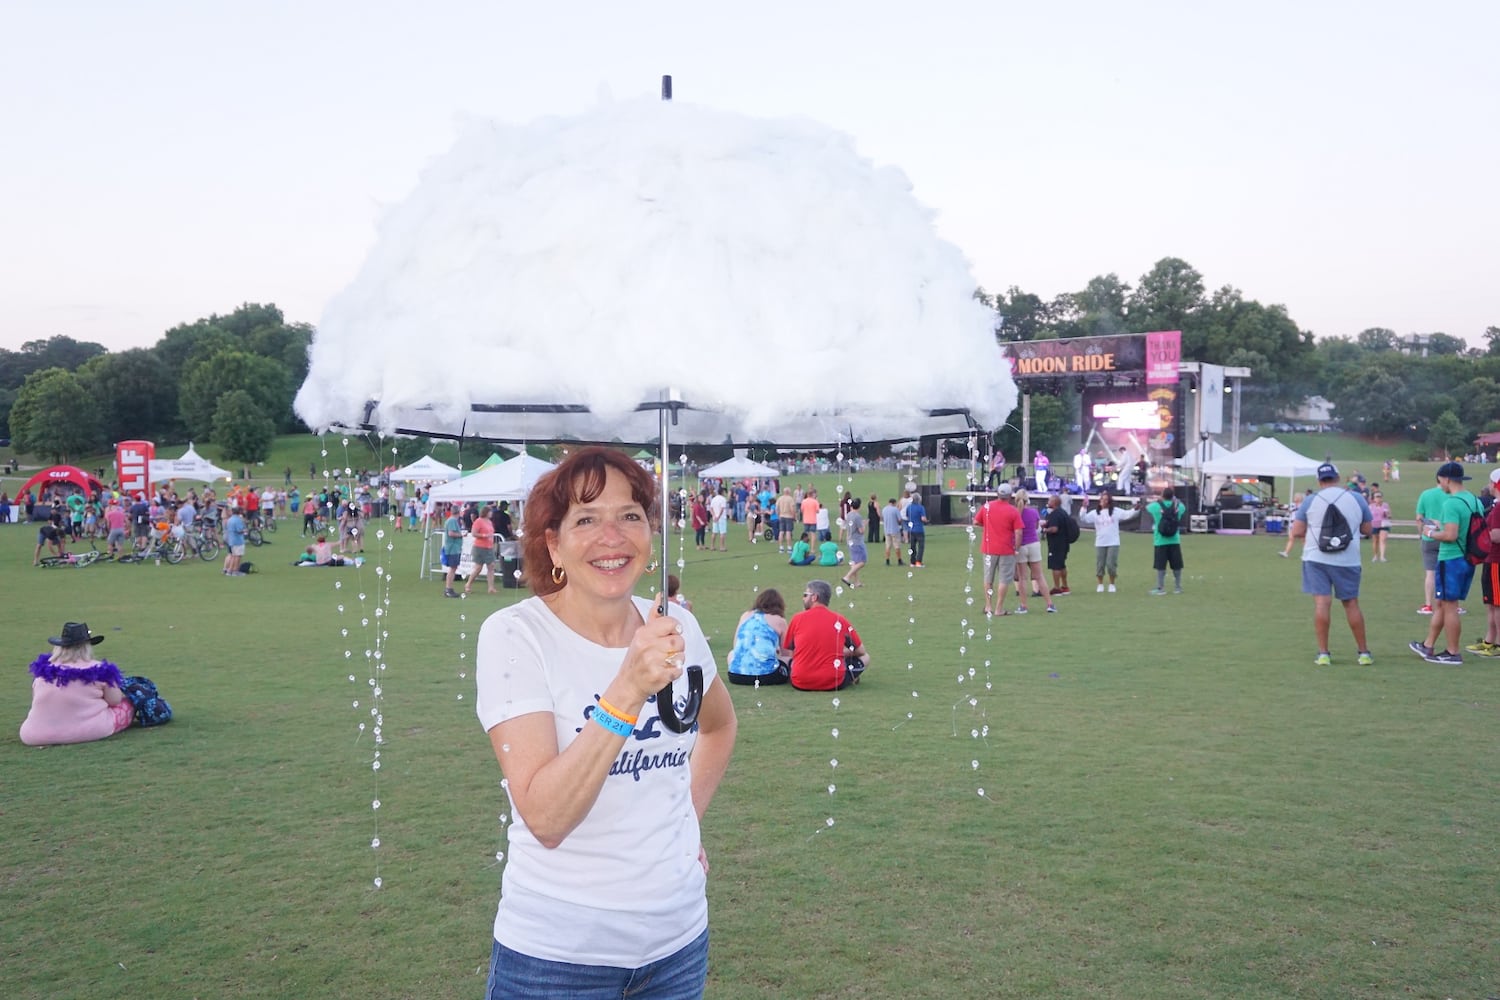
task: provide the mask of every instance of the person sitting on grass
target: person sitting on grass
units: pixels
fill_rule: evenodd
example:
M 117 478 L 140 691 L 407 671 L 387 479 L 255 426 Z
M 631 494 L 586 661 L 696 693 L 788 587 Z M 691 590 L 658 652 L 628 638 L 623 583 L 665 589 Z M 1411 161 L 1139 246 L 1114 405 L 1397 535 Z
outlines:
M 103 641 L 103 635 L 92 635 L 86 623 L 71 622 L 64 625 L 61 636 L 48 638 L 55 651 L 39 657 L 29 668 L 33 679 L 31 708 L 19 731 L 21 742 L 31 747 L 88 742 L 108 737 L 130 726 L 134 719 L 134 708 L 121 689 L 124 681 L 117 665 L 93 656 L 93 647 Z
M 810 531 L 803 531 L 798 541 L 792 546 L 790 557 L 788 561 L 790 565 L 805 566 L 810 565 L 815 562 L 810 543 Z
M 837 543 L 830 539 L 822 542 L 819 546 L 819 564 L 823 566 L 838 566 L 844 561 L 845 555 L 840 549 Z
M 751 608 L 742 615 L 736 627 L 733 645 L 727 657 L 728 679 L 733 685 L 785 685 L 789 679 L 789 668 L 777 656 L 787 628 L 784 599 L 776 588 L 767 588 L 759 592 Z
M 782 657 L 790 660 L 790 684 L 796 689 L 814 691 L 840 690 L 858 682 L 869 661 L 869 656 L 858 633 L 847 619 L 829 609 L 833 589 L 825 580 L 810 580 L 802 594 L 804 610 L 792 619 L 784 636 Z

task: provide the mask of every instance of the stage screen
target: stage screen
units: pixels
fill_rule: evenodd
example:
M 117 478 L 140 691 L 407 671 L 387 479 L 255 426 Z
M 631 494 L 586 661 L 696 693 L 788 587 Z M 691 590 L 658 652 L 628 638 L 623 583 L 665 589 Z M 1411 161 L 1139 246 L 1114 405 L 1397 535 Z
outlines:
M 1093 430 L 1093 440 L 1103 440 L 1108 447 L 1110 459 L 1117 459 L 1122 448 L 1127 449 L 1133 461 L 1144 455 L 1151 465 L 1166 464 L 1183 454 L 1181 403 L 1176 386 L 1130 387 L 1086 387 L 1082 393 L 1083 437 L 1088 441 Z

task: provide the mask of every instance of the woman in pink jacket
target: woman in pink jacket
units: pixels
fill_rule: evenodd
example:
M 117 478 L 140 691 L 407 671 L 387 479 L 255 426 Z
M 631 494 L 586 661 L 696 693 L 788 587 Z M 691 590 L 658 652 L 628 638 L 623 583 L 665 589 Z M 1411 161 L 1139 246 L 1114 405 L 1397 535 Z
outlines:
M 92 634 L 85 623 L 70 622 L 64 625 L 61 636 L 48 639 L 57 650 L 41 656 L 29 667 L 33 678 L 33 697 L 30 712 L 20 728 L 20 739 L 25 745 L 38 746 L 86 742 L 105 738 L 130 726 L 134 718 L 133 706 L 121 690 L 123 679 L 117 665 L 95 657 L 93 647 L 103 641 L 104 636 Z

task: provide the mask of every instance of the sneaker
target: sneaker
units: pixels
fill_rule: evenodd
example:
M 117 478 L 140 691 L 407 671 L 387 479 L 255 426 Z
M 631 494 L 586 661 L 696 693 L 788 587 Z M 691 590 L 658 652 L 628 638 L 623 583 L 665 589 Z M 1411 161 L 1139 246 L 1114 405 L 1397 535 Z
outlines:
M 1408 645 L 1410 650 L 1417 655 L 1425 659 L 1430 658 L 1433 654 L 1432 648 L 1419 641 L 1411 641 Z
M 1023 615 L 1029 613 L 1028 608 L 1023 606 L 1016 609 L 1012 614 Z
M 1330 653 L 1325 651 L 1317 654 L 1314 661 L 1316 666 L 1331 666 L 1333 661 Z
M 1168 592 L 1164 589 L 1160 588 L 1154 588 L 1147 593 L 1151 596 L 1163 596 Z
M 1368 651 L 1359 651 L 1357 659 L 1358 665 L 1365 666 L 1370 666 L 1374 664 L 1374 659 L 1372 654 Z
M 1096 593 L 1102 593 L 1106 590 L 1104 584 L 1101 583 L 1096 585 Z
M 444 597 L 449 598 L 458 598 L 461 596 L 456 591 L 448 587 L 444 592 Z
M 1429 615 L 1433 614 L 1433 609 L 1431 605 L 1422 605 L 1417 611 L 1418 614 L 1425 615 Z
M 920 561 L 916 561 L 911 564 L 915 568 L 924 568 L 924 564 Z
M 1487 649 L 1478 654 L 1489 657 L 1500 657 L 1500 644 L 1490 644 Z
M 1107 589 L 1109 593 L 1117 593 L 1117 588 L 1114 583 L 1109 584 Z
M 1458 615 L 1464 615 L 1468 613 L 1466 608 L 1460 606 L 1458 609 Z
M 1281 551 L 1277 553 L 1280 557 L 1284 558 L 1288 558 L 1289 556 L 1288 552 L 1284 551 Z
M 1048 592 L 1049 596 L 1056 596 L 1063 592 L 1060 588 L 1054 587 L 1050 588 Z
M 1464 662 L 1461 654 L 1448 652 L 1444 651 L 1424 658 L 1428 662 L 1443 665 L 1460 665 Z
M 1070 588 L 1065 587 L 1057 590 L 1055 593 L 1060 596 L 1069 595 L 1071 592 Z
M 1174 593 L 1179 595 L 1183 593 L 1183 588 L 1179 587 L 1174 588 Z
M 1475 643 L 1463 647 L 1469 651 L 1481 655 L 1495 655 L 1489 651 L 1494 648 L 1493 644 L 1481 639 Z
M 1046 607 L 1046 613 L 1056 613 L 1056 609 L 1054 605 L 1049 603 Z

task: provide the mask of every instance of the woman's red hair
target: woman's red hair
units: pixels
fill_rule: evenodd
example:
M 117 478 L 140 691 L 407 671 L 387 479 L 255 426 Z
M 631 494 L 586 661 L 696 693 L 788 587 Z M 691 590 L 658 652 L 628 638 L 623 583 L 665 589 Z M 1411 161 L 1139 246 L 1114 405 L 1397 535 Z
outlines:
M 610 470 L 618 473 L 626 480 L 634 500 L 643 506 L 653 531 L 660 528 L 657 481 L 624 452 L 603 446 L 588 446 L 575 451 L 554 469 L 536 481 L 525 503 L 523 557 L 527 584 L 535 595 L 544 596 L 562 589 L 565 583 L 555 583 L 551 576 L 554 566 L 547 543 L 547 531 L 558 531 L 569 508 L 575 504 L 591 503 L 603 493 Z

